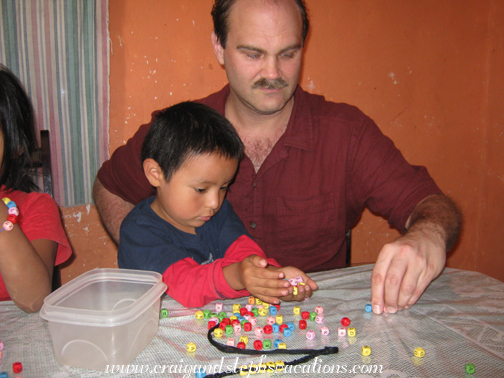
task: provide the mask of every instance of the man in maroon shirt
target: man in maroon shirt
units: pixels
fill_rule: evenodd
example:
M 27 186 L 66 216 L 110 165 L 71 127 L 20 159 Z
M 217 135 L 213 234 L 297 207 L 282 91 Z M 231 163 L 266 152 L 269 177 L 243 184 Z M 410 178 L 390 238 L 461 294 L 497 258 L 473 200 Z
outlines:
M 437 187 L 424 168 L 409 165 L 390 140 L 382 134 L 374 122 L 353 106 L 328 102 L 322 97 L 304 92 L 298 85 L 304 41 L 309 27 L 303 0 L 217 0 L 212 11 L 214 22 L 212 41 L 217 59 L 224 67 L 230 84 L 220 91 L 199 101 L 223 113 L 233 124 L 245 145 L 246 158 L 242 161 L 236 180 L 228 194 L 228 198 L 250 233 L 267 254 L 283 265 L 294 265 L 306 271 L 316 271 L 345 266 L 345 232 L 355 225 L 364 206 L 382 214 L 403 233 L 401 237 L 383 247 L 374 268 L 372 278 L 372 303 L 374 313 L 393 312 L 413 305 L 431 281 L 440 274 L 445 264 L 446 254 L 456 240 L 460 227 L 460 216 L 455 206 Z M 119 148 L 100 170 L 94 186 L 95 202 L 107 230 L 118 242 L 120 222 L 136 203 L 153 194 L 153 189 L 145 180 L 140 162 L 139 151 L 149 125 L 143 125 L 127 145 Z

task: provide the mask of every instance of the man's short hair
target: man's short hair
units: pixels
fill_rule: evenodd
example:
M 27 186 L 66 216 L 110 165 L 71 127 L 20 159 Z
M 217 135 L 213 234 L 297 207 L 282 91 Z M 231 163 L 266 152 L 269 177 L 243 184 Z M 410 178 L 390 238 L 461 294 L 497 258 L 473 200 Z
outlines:
M 142 162 L 149 158 L 155 160 L 160 166 L 167 182 L 169 181 L 174 172 L 179 169 L 188 158 L 203 154 L 217 153 L 224 157 L 240 161 L 243 157 L 244 147 L 235 129 L 225 117 L 215 110 L 205 105 L 193 102 L 182 102 L 156 113 L 143 143 L 141 154 Z
M 213 19 L 214 31 L 220 44 L 225 49 L 229 30 L 229 24 L 228 20 L 231 9 L 237 0 L 215 0 L 211 13 Z M 302 30 L 302 40 L 304 45 L 309 28 L 309 21 L 307 9 L 304 0 L 294 0 L 301 13 L 303 25 Z

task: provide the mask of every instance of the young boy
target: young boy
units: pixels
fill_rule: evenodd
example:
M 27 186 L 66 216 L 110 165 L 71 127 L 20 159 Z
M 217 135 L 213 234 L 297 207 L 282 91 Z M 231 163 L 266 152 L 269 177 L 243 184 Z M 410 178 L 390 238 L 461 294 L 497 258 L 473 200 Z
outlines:
M 140 203 L 130 212 L 121 225 L 118 261 L 120 268 L 150 270 L 160 272 L 168 287 L 166 292 L 183 305 L 189 307 L 199 307 L 215 299 L 230 298 L 252 295 L 268 303 L 279 303 L 279 298 L 286 300 L 301 300 L 309 296 L 318 286 L 300 270 L 293 267 L 280 267 L 274 259 L 267 259 L 263 251 L 249 236 L 240 220 L 225 197 L 243 155 L 243 145 L 235 130 L 226 118 L 216 111 L 204 105 L 191 102 L 184 102 L 164 110 L 156 115 L 142 146 L 142 157 L 144 172 L 148 180 L 156 189 L 156 195 Z M 301 276 L 307 285 L 299 287 L 296 297 L 287 279 Z

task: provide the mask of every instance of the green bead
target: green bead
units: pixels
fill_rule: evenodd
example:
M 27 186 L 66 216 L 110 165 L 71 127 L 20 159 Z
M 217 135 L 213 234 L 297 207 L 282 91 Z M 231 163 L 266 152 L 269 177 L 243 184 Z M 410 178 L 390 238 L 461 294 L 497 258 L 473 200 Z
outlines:
M 271 341 L 270 339 L 267 339 L 263 340 L 263 349 L 271 349 Z
M 217 313 L 217 317 L 219 320 L 219 322 L 222 322 L 223 319 L 226 318 L 226 314 L 219 313 L 218 315 Z
M 206 309 L 204 310 L 203 311 L 204 319 L 208 319 L 212 316 L 210 316 L 211 314 L 211 310 L 207 309 Z
M 475 365 L 471 363 L 467 363 L 465 366 L 466 373 L 470 374 L 474 374 L 475 370 Z
M 251 311 L 254 315 L 256 318 L 258 315 L 258 309 L 254 307 Z
M 161 312 L 161 318 L 167 318 L 168 316 L 168 310 L 166 309 L 162 309 Z
M 314 321 L 318 315 L 316 312 L 311 312 L 309 316 L 309 319 L 312 321 Z
M 225 328 L 225 332 L 228 336 L 229 335 L 233 334 L 233 326 L 231 325 L 227 325 Z

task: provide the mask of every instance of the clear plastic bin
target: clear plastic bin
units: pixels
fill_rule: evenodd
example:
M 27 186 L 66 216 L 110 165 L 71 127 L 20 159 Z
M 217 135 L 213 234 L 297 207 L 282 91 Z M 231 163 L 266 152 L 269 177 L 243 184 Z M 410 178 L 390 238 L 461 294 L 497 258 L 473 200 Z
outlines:
M 166 284 L 162 282 L 162 277 L 159 273 L 147 271 L 120 269 L 95 269 L 85 273 L 66 284 L 45 298 L 40 316 L 49 322 L 49 328 L 57 361 L 63 365 L 98 370 L 105 370 L 107 365 L 127 365 L 141 352 L 157 333 L 159 323 L 160 297 L 166 289 Z

